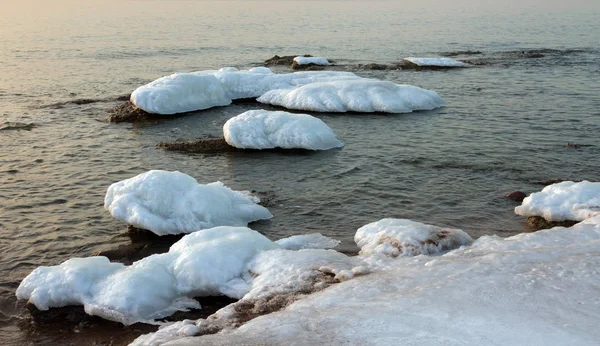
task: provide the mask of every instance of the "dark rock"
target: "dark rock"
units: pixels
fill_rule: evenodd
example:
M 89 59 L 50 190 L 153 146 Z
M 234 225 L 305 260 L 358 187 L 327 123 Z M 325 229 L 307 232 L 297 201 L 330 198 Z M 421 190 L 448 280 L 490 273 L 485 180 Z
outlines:
M 448 52 L 441 55 L 448 57 L 453 57 L 461 55 L 478 55 L 483 54 L 481 51 L 465 50 L 461 51 Z
M 147 121 L 153 119 L 154 117 L 153 115 L 139 108 L 129 101 L 128 101 L 110 110 L 109 112 L 108 121 L 116 123 L 125 122 L 134 122 Z
M 161 142 L 157 144 L 157 147 L 166 150 L 187 152 L 194 153 L 212 153 L 231 152 L 244 150 L 232 146 L 227 143 L 224 138 L 202 138 L 194 141 L 178 142 Z
M 368 63 L 370 64 L 360 65 L 359 64 L 359 68 L 370 70 L 386 70 L 389 68 L 388 65 L 382 64 L 372 63 Z
M 269 59 L 264 61 L 263 65 L 266 66 L 282 65 L 286 65 L 288 66 L 292 64 L 293 63 L 293 59 L 298 56 L 308 57 L 312 57 L 312 55 L 311 55 L 305 54 L 307 55 L 295 55 L 283 56 L 281 57 L 277 55 Z
M 547 229 L 559 226 L 564 227 L 570 227 L 578 223 L 579 221 L 568 220 L 560 221 L 549 221 L 539 216 L 530 216 L 527 220 L 528 225 L 535 230 Z
M 526 195 L 524 192 L 518 191 L 514 191 L 505 196 L 507 198 L 514 201 L 518 202 L 522 202 Z

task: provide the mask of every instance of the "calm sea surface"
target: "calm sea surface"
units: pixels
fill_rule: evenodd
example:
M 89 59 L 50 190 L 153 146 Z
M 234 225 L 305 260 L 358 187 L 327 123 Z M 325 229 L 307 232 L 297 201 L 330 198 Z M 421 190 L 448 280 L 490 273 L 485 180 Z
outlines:
M 0 5 L 0 122 L 35 123 L 33 130 L 0 130 L 0 344 L 79 344 L 73 332 L 31 331 L 18 323 L 26 314 L 13 295 L 20 281 L 39 265 L 56 265 L 72 257 L 82 257 L 130 243 L 124 223 L 114 220 L 103 208 L 104 193 L 110 184 L 152 169 L 178 170 L 194 177 L 202 184 L 219 180 L 235 190 L 252 189 L 273 195 L 272 221 L 256 223 L 253 227 L 273 239 L 296 234 L 319 232 L 343 241 L 342 249 L 353 250 L 353 234 L 362 225 L 389 216 L 464 229 L 475 238 L 487 234 L 506 236 L 528 231 L 524 218 L 513 214 L 514 203 L 502 197 L 513 190 L 532 192 L 542 189 L 541 181 L 563 179 L 600 181 L 600 8 L 571 6 L 563 8 L 499 7 L 412 5 L 398 2 L 236 1 L 7 1 Z M 110 124 L 105 121 L 108 110 L 119 104 L 115 97 L 126 95 L 138 86 L 169 73 L 234 66 L 248 69 L 275 55 L 308 54 L 334 59 L 342 70 L 403 84 L 410 84 L 437 91 L 449 104 L 438 110 L 396 115 L 343 114 L 315 114 L 329 125 L 346 145 L 342 149 L 299 155 L 275 153 L 230 153 L 219 155 L 194 155 L 163 151 L 155 147 L 156 142 L 220 135 L 224 121 L 246 110 L 262 108 L 257 104 L 241 104 L 209 110 L 150 124 Z M 490 64 L 451 71 L 373 71 L 357 68 L 358 64 L 374 63 L 392 64 L 407 56 L 436 56 L 462 50 L 478 50 L 484 54 L 472 56 Z M 525 58 L 530 50 L 541 50 L 543 57 Z M 583 144 L 579 149 L 567 148 L 566 143 Z M 284 66 L 275 71 L 290 72 Z

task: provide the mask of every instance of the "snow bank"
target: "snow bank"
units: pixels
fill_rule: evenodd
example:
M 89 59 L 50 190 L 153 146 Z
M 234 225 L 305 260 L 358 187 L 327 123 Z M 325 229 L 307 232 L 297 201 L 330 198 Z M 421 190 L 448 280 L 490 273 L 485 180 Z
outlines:
M 294 62 L 299 65 L 309 65 L 307 64 L 321 65 L 326 66 L 330 64 L 328 60 L 322 57 L 306 57 L 298 56 L 293 59 Z
M 248 274 L 247 265 L 262 251 L 280 248 L 279 246 L 257 232 L 244 227 L 228 227 L 222 226 L 187 235 L 171 247 L 168 253 L 150 256 L 134 263 L 130 266 L 110 262 L 104 257 L 80 258 L 71 259 L 57 266 L 49 267 L 39 267 L 23 280 L 15 293 L 19 299 L 27 299 L 41 310 L 73 304 L 83 305 L 87 313 L 128 325 L 138 322 L 148 322 L 170 315 L 176 311 L 201 307 L 192 297 L 214 295 L 225 295 L 239 299 L 252 289 L 252 277 Z
M 581 221 L 585 219 L 600 215 L 600 182 L 591 182 L 585 181 L 579 182 L 566 181 L 546 186 L 541 192 L 533 193 L 524 199 L 521 206 L 515 207 L 515 213 L 524 216 L 540 216 L 549 221 L 561 221 L 566 220 Z
M 245 226 L 250 222 L 262 219 L 268 219 L 272 217 L 271 213 L 265 208 L 257 204 L 259 199 L 237 191 L 233 191 L 219 182 L 210 183 L 206 185 L 200 184 L 193 178 L 183 173 L 153 170 L 131 178 L 115 183 L 109 187 L 105 197 L 104 207 L 116 218 L 136 227 L 149 230 L 159 235 L 188 233 L 211 227 L 226 225 L 233 226 Z
M 229 119 L 223 126 L 224 137 L 228 144 L 237 148 L 256 149 L 284 148 L 286 149 L 297 148 L 313 150 L 326 150 L 343 146 L 342 142 L 337 139 L 333 131 L 321 120 L 306 114 L 295 114 L 279 111 L 271 112 L 263 110 L 251 110 Z
M 431 67 L 463 67 L 467 65 L 463 62 L 459 61 L 449 58 L 423 58 L 410 57 L 403 59 L 419 66 L 426 67 L 426 66 Z
M 487 344 L 510 345 L 597 345 L 600 335 L 597 323 L 600 318 L 600 301 L 598 295 L 600 274 L 600 224 L 595 222 L 578 224 L 571 228 L 558 228 L 506 238 L 484 237 L 470 245 L 437 257 L 420 256 L 389 259 L 390 268 L 343 282 L 291 304 L 285 310 L 254 319 L 234 330 L 226 330 L 218 334 L 179 340 L 168 345 L 272 344 L 301 345 L 319 344 L 384 345 L 477 345 Z
M 404 113 L 419 110 L 429 110 L 440 107 L 446 102 L 435 92 L 408 85 L 400 85 L 390 82 L 367 79 L 350 80 L 327 82 L 317 82 L 291 89 L 278 89 L 269 91 L 258 98 L 258 102 L 280 106 L 290 109 L 323 112 L 373 112 Z
M 130 101 L 138 107 L 149 113 L 158 114 L 172 114 L 181 113 L 205 109 L 217 106 L 225 106 L 231 104 L 231 99 L 225 95 L 225 91 L 218 79 L 211 75 L 201 75 L 190 73 L 178 73 L 163 77 L 143 86 L 139 87 L 131 94 Z
M 392 257 L 403 256 L 409 256 L 437 254 L 443 251 L 451 250 L 471 243 L 472 239 L 468 234 L 461 230 L 438 227 L 404 219 L 400 219 L 387 218 L 379 221 L 368 224 L 358 229 L 355 235 L 355 242 L 361 248 L 360 255 L 369 255 L 377 253 Z

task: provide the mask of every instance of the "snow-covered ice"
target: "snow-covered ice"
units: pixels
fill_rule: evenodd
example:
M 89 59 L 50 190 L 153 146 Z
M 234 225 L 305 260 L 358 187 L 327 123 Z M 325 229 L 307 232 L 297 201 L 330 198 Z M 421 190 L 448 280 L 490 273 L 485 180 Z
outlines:
M 391 82 L 367 79 L 350 80 L 323 82 L 316 82 L 291 89 L 276 89 L 267 92 L 257 99 L 261 103 L 276 105 L 291 109 L 322 112 L 372 112 L 405 113 L 417 110 L 429 110 L 440 107 L 446 103 L 436 92 L 409 85 L 399 85 Z
M 237 148 L 254 149 L 282 148 L 286 149 L 297 148 L 313 150 L 326 150 L 343 146 L 342 142 L 337 139 L 334 132 L 321 120 L 306 114 L 295 114 L 279 111 L 251 110 L 227 120 L 223 127 L 224 137 L 228 144 Z
M 218 106 L 225 106 L 231 104 L 231 99 L 227 97 L 225 91 L 217 78 L 210 74 L 177 73 L 160 78 L 148 84 L 138 87 L 131 95 L 130 99 L 133 104 L 147 112 L 155 114 L 172 114 L 181 113 L 205 109 Z
M 403 256 L 414 256 L 422 254 L 428 255 L 450 250 L 455 249 L 461 246 L 470 244 L 473 240 L 468 234 L 461 230 L 457 229 L 443 228 L 431 225 L 428 225 L 405 219 L 386 218 L 366 225 L 358 229 L 355 235 L 355 242 L 361 248 L 360 255 L 367 255 L 377 253 L 392 257 Z
M 330 64 L 328 60 L 326 58 L 320 57 L 308 57 L 298 56 L 293 59 L 294 62 L 299 65 L 309 65 L 307 64 L 321 65 L 326 66 Z
M 566 181 L 546 186 L 541 192 L 533 193 L 524 199 L 521 206 L 515 207 L 515 213 L 524 216 L 540 216 L 549 221 L 561 221 L 566 220 L 581 221 L 588 218 L 600 215 L 600 182 L 591 182 L 585 181 L 579 182 Z
M 319 344 L 342 345 L 481 345 L 486 344 L 509 345 L 597 345 L 600 335 L 597 323 L 600 319 L 600 301 L 597 296 L 600 285 L 600 216 L 568 228 L 561 227 L 504 238 L 486 235 L 470 245 L 453 250 L 441 256 L 424 256 L 388 258 L 388 268 L 342 282 L 291 304 L 282 311 L 256 318 L 236 329 L 224 330 L 218 334 L 177 340 L 167 345 L 196 345 L 273 344 L 300 345 Z
M 220 226 L 187 235 L 171 247 L 168 253 L 154 255 L 135 262 L 130 266 L 110 262 L 106 257 L 77 258 L 71 259 L 57 266 L 37 268 L 22 281 L 16 292 L 18 299 L 27 299 L 41 310 L 69 305 L 83 305 L 87 314 L 99 316 L 128 325 L 138 322 L 151 322 L 156 319 L 170 315 L 176 311 L 191 308 L 200 308 L 198 302 L 190 298 L 198 296 L 225 295 L 239 299 L 254 288 L 252 276 L 248 274 L 247 266 L 259 253 L 267 250 L 278 249 L 278 245 L 257 232 L 244 227 L 234 227 Z
M 149 230 L 159 235 L 189 233 L 203 229 L 222 225 L 235 226 L 245 226 L 250 222 L 263 219 L 268 219 L 272 217 L 271 213 L 264 207 L 258 205 L 259 199 L 241 192 L 231 190 L 220 182 L 216 182 L 204 185 L 197 182 L 194 178 L 182 173 L 156 170 L 152 170 L 129 179 L 112 184 L 108 189 L 105 197 L 104 206 L 114 217 L 136 227 Z
M 426 66 L 435 67 L 463 67 L 467 65 L 463 62 L 449 58 L 425 58 L 410 57 L 403 59 L 410 62 L 419 66 L 428 67 Z

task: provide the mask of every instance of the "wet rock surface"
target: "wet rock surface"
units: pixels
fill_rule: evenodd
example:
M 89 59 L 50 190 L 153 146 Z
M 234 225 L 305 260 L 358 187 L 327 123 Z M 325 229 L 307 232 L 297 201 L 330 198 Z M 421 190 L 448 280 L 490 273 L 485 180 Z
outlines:
M 109 111 L 108 121 L 116 123 L 125 122 L 140 122 L 152 120 L 157 115 L 153 115 L 139 108 L 129 101 L 122 104 L 117 106 Z
M 307 71 L 320 71 L 325 69 L 325 66 L 311 63 L 307 64 L 298 64 L 297 62 L 293 61 L 290 67 L 294 70 Z
M 422 70 L 445 70 L 463 68 L 465 67 L 461 66 L 424 66 L 418 65 L 410 61 L 406 60 L 403 60 L 398 63 L 397 67 L 404 70 L 408 70 L 410 69 L 419 71 Z
M 578 223 L 579 221 L 568 220 L 560 221 L 549 221 L 539 216 L 530 216 L 527 220 L 527 224 L 534 230 L 548 229 L 559 226 L 562 227 L 570 227 Z

